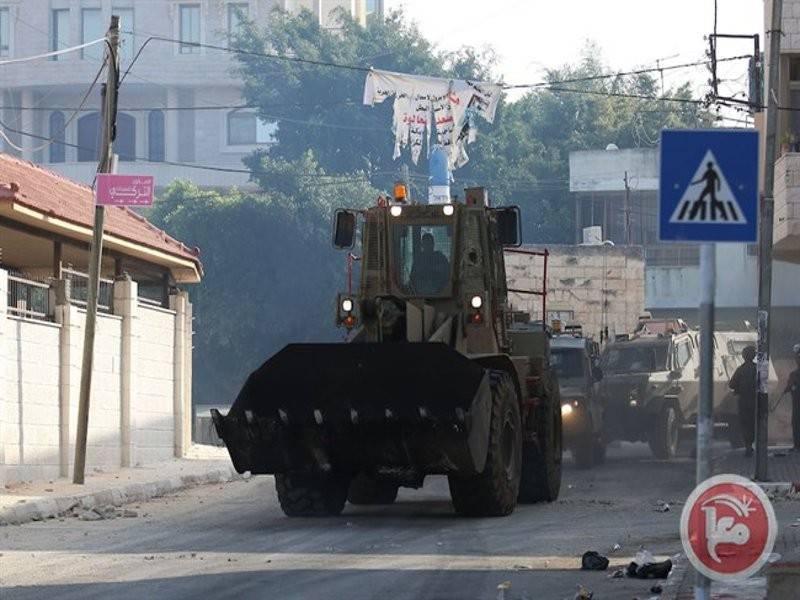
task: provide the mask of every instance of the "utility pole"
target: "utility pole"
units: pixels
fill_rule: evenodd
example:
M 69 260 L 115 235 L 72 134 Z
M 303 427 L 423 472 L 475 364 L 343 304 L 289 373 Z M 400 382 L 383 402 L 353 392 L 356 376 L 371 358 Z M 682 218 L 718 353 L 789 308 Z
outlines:
M 78 417 L 74 464 L 73 483 L 84 484 L 84 479 L 94 346 L 102 251 L 104 218 L 104 207 L 96 203 L 95 210 L 93 236 L 88 277 L 87 302 L 79 398 Z M 107 36 L 107 56 L 108 77 L 103 89 L 101 154 L 98 169 L 98 173 L 111 173 L 114 164 L 113 143 L 116 133 L 117 98 L 119 74 L 119 16 L 112 16 Z
M 759 266 L 758 314 L 757 318 L 758 334 L 757 357 L 757 389 L 755 457 L 755 480 L 766 481 L 768 477 L 767 459 L 768 439 L 768 408 L 769 340 L 772 276 L 772 260 L 774 205 L 774 172 L 776 156 L 777 106 L 777 95 L 779 91 L 779 65 L 781 40 L 782 0 L 773 0 L 770 30 L 766 33 L 769 35 L 769 52 L 767 104 L 764 190 L 760 210 Z
M 630 190 L 628 173 L 626 170 L 624 174 L 625 196 L 625 202 L 624 207 L 625 213 L 624 217 L 626 245 L 630 245 L 631 241 L 630 228 Z

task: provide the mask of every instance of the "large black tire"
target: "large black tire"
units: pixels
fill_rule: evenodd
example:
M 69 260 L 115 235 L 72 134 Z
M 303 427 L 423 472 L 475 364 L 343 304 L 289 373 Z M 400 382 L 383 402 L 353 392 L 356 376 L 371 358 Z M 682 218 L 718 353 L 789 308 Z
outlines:
M 391 481 L 388 481 L 368 476 L 362 473 L 353 479 L 350 484 L 348 496 L 348 501 L 353 504 L 358 505 L 385 505 L 394 503 L 397 497 L 399 485 Z
M 670 460 L 676 456 L 678 448 L 680 428 L 680 418 L 674 404 L 670 402 L 666 402 L 662 407 L 655 419 L 648 440 L 651 451 L 656 458 Z
M 470 476 L 449 475 L 448 480 L 453 504 L 457 513 L 463 516 L 478 517 L 504 516 L 510 514 L 516 507 L 519 490 L 522 459 L 522 427 L 518 400 L 515 388 L 509 375 L 501 371 L 490 371 L 492 407 L 487 457 L 485 466 L 482 473 Z
M 554 395 L 548 399 L 547 407 L 538 416 L 537 430 L 538 436 L 538 441 L 525 444 L 523 448 L 523 465 L 520 489 L 519 500 L 523 502 L 551 502 L 557 499 L 560 490 L 562 471 L 562 425 L 560 403 L 556 386 Z
M 578 469 L 591 469 L 595 464 L 595 442 L 594 437 L 590 435 L 586 435 L 574 442 L 571 447 L 571 452 Z
M 276 489 L 280 505 L 284 513 L 290 517 L 319 517 L 340 515 L 347 499 L 349 483 L 348 478 L 317 475 L 276 474 L 275 479 Z

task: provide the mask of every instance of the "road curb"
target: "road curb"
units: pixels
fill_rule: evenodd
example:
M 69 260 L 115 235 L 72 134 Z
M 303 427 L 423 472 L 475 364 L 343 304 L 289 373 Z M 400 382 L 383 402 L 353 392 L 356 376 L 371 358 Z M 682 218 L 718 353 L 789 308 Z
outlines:
M 87 494 L 42 498 L 25 502 L 0 511 L 0 525 L 16 525 L 63 516 L 74 508 L 88 510 L 102 506 L 120 506 L 131 503 L 144 501 L 179 491 L 203 485 L 225 483 L 244 478 L 230 467 L 214 469 L 204 473 L 186 475 L 147 482 L 132 483 L 124 486 L 111 488 Z

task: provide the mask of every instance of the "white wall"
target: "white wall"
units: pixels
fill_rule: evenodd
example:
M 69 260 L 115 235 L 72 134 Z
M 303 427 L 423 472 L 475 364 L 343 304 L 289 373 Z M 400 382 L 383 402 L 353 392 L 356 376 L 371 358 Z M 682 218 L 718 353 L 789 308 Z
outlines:
M 173 456 L 174 430 L 173 397 L 174 373 L 174 347 L 175 311 L 144 306 L 140 304 L 138 308 L 137 336 L 134 340 L 133 349 L 135 388 L 131 403 L 133 453 L 132 460 L 133 465 L 165 460 Z
M 1 407 L 0 432 L 6 469 L 5 480 L 30 479 L 45 479 L 57 477 L 59 473 L 59 345 L 60 327 L 55 324 L 30 321 L 2 315 L 5 320 L 5 389 L 0 398 Z
M 758 286 L 758 265 L 756 256 L 748 255 L 746 244 L 717 244 L 716 249 L 717 274 L 716 301 L 717 307 L 753 307 L 757 306 Z M 696 307 L 699 302 L 699 267 L 645 267 L 645 301 L 648 309 L 662 309 Z M 776 260 L 773 267 L 773 306 L 797 306 L 800 302 L 798 291 L 800 287 L 800 266 Z
M 190 442 L 187 429 L 182 422 L 191 412 L 191 356 L 191 308 L 184 291 L 172 298 L 179 311 L 150 307 L 136 302 L 136 282 L 118 280 L 115 284 L 115 315 L 101 314 L 97 318 L 87 449 L 87 469 L 113 470 L 123 465 L 147 464 L 181 456 Z M 57 304 L 55 308 L 56 323 L 30 320 L 9 316 L 6 305 L 7 273 L 0 268 L 0 485 L 25 480 L 51 479 L 72 474 L 77 422 L 85 316 L 85 310 L 69 304 Z

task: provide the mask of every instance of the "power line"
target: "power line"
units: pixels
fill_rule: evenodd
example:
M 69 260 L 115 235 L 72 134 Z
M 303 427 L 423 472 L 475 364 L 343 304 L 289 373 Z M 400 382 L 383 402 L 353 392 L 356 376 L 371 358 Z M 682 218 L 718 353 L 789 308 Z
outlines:
M 65 54 L 81 50 L 102 43 L 106 43 L 106 38 L 105 37 L 75 46 L 58 50 L 31 56 L 10 59 L 0 60 L 0 66 L 5 65 L 29 62 L 56 57 Z
M 503 84 L 504 89 L 534 88 L 571 83 L 587 82 L 591 81 L 608 79 L 626 76 L 652 73 L 678 69 L 684 69 L 699 66 L 705 66 L 710 64 L 709 60 L 698 61 L 662 67 L 640 69 L 629 71 L 623 71 L 612 73 L 599 75 L 553 81 L 548 81 L 526 84 Z M 718 59 L 718 62 L 722 62 L 733 61 L 752 58 L 749 55 L 739 55 Z

